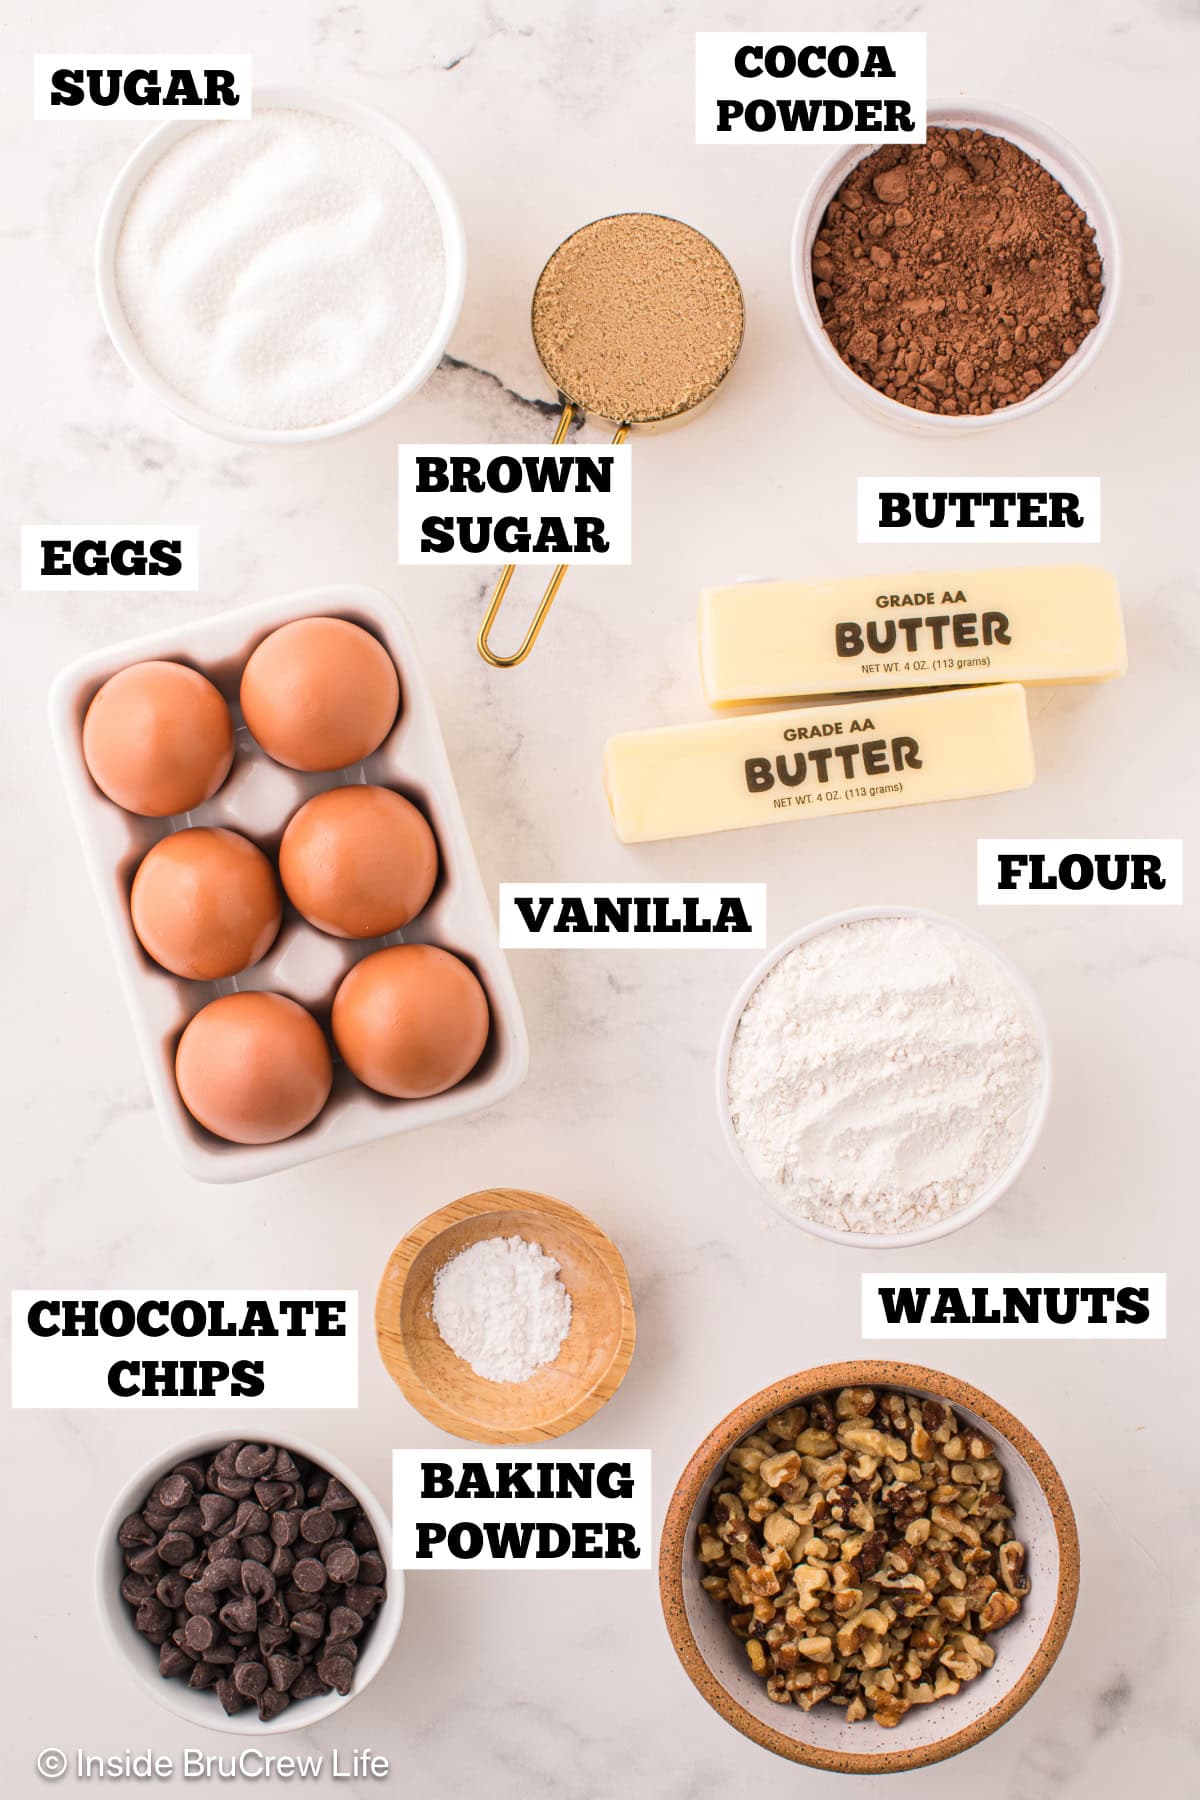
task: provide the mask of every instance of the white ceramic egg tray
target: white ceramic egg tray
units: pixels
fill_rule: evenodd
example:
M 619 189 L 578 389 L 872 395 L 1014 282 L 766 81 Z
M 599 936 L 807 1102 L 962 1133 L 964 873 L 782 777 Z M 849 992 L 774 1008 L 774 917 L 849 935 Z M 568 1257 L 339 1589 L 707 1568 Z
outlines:
M 465 823 L 432 700 L 406 619 L 396 604 L 374 588 L 329 586 L 295 593 L 196 623 L 182 624 L 87 655 L 61 672 L 50 691 L 51 726 L 69 800 L 118 965 L 155 1103 L 173 1147 L 192 1176 L 208 1182 L 234 1182 L 274 1173 L 346 1148 L 480 1111 L 508 1096 L 523 1080 L 529 1062 L 524 1022 Z M 276 990 L 309 1007 L 327 1032 L 334 992 L 350 966 L 373 949 L 403 941 L 432 943 L 463 957 L 485 987 L 491 1011 L 491 1031 L 481 1059 L 466 1080 L 442 1094 L 419 1100 L 390 1099 L 361 1086 L 336 1056 L 333 1090 L 323 1113 L 301 1133 L 270 1146 L 238 1146 L 209 1134 L 185 1109 L 173 1078 L 175 1050 L 184 1026 L 199 1009 L 217 996 L 245 989 Z M 150 960 L 134 934 L 128 895 L 137 866 L 155 841 L 185 826 L 221 826 L 240 832 L 273 857 L 287 821 L 307 797 L 332 785 L 367 782 L 396 789 L 421 809 L 435 832 L 440 854 L 439 878 L 426 909 L 401 932 L 359 943 L 334 938 L 308 925 L 286 901 L 282 928 L 268 955 L 237 978 L 195 983 L 172 975 Z M 396 725 L 373 756 L 340 772 L 307 775 L 276 764 L 255 744 L 242 720 L 238 699 L 241 672 L 251 652 L 268 633 L 292 619 L 315 615 L 337 616 L 359 624 L 385 645 L 400 675 L 401 705 Z M 102 683 L 130 663 L 155 658 L 185 662 L 213 680 L 231 706 L 236 730 L 235 764 L 222 788 L 203 806 L 171 819 L 146 819 L 124 812 L 96 789 L 83 759 L 81 733 L 86 708 Z

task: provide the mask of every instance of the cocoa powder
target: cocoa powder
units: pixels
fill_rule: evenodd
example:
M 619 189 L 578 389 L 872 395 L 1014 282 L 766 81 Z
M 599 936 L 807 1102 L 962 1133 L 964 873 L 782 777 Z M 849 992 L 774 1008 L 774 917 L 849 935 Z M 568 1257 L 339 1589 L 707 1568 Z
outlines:
M 979 131 L 930 127 L 926 145 L 883 147 L 858 163 L 826 211 L 811 254 L 814 291 L 825 328 L 841 357 L 855 373 L 890 398 L 928 413 L 985 414 L 1023 401 L 1062 367 L 1097 323 L 1103 289 L 1102 266 L 1093 229 L 1081 208 L 1043 166 L 1005 138 Z

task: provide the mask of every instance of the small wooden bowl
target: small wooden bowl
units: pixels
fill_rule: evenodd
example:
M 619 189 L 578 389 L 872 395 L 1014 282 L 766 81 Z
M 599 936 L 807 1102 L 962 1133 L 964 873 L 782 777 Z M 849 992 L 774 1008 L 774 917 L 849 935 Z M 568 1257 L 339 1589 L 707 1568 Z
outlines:
M 459 1437 L 486 1443 L 534 1443 L 563 1435 L 591 1418 L 619 1387 L 635 1351 L 636 1327 L 627 1271 L 615 1244 L 585 1215 L 551 1197 L 518 1189 L 488 1189 L 460 1198 L 432 1213 L 402 1239 L 391 1254 L 377 1293 L 375 1320 L 377 1342 L 385 1366 L 412 1405 L 431 1423 Z M 478 1240 L 515 1235 L 535 1243 L 557 1261 L 572 1302 L 571 1326 L 557 1358 L 523 1383 L 497 1383 L 482 1378 L 442 1340 L 431 1314 L 433 1281 L 440 1266 Z
M 659 1555 L 660 1592 L 666 1621 L 676 1652 L 694 1685 L 714 1709 L 752 1741 L 792 1761 L 832 1772 L 868 1775 L 923 1768 L 973 1746 L 1008 1721 L 1039 1687 L 1060 1652 L 1073 1616 L 1079 1581 L 1079 1547 L 1073 1512 L 1061 1478 L 1040 1444 L 1014 1416 L 978 1389 L 942 1373 L 907 1363 L 871 1360 L 826 1365 L 785 1378 L 747 1399 L 716 1426 L 688 1463 L 668 1506 Z M 720 1608 L 702 1588 L 695 1536 L 714 1483 L 734 1445 L 771 1416 L 820 1393 L 857 1385 L 902 1390 L 947 1401 L 966 1425 L 977 1427 L 994 1442 L 1015 1512 L 1014 1534 L 1026 1544 L 1031 1589 L 1018 1618 L 995 1636 L 996 1663 L 954 1696 L 912 1709 L 893 1730 L 865 1720 L 849 1724 L 840 1709 L 820 1704 L 807 1714 L 797 1706 L 772 1703 Z

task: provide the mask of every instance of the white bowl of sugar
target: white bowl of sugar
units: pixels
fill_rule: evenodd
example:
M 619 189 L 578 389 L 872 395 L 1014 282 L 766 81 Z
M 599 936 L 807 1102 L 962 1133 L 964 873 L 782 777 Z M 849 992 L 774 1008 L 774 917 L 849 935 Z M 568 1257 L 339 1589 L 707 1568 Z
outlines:
M 948 917 L 898 905 L 852 909 L 820 919 L 785 938 L 755 969 L 734 998 L 719 1040 L 716 1074 L 718 1120 L 731 1154 L 769 1203 L 790 1223 L 816 1237 L 861 1249 L 889 1249 L 926 1243 L 970 1224 L 998 1201 L 1028 1163 L 1048 1111 L 1052 1065 L 1045 1017 L 1023 973 L 985 938 Z
M 465 286 L 466 246 L 459 214 L 446 183 L 424 149 L 387 117 L 367 107 L 295 87 L 257 87 L 251 118 L 201 124 L 171 123 L 149 136 L 121 170 L 104 207 L 95 252 L 100 312 L 123 362 L 176 414 L 204 430 L 247 444 L 298 444 L 339 436 L 374 420 L 416 391 L 437 367 L 458 318 Z

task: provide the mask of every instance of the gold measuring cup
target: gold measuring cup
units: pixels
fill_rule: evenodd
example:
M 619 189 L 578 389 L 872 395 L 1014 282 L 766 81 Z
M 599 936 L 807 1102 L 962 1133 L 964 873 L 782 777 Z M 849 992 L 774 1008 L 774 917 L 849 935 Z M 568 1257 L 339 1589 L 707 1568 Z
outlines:
M 741 348 L 745 302 L 732 267 L 706 236 L 679 221 L 652 212 L 610 215 L 581 228 L 560 245 L 543 268 L 532 297 L 531 324 L 535 349 L 563 404 L 551 445 L 561 445 L 576 417 L 597 416 L 617 425 L 612 444 L 623 444 L 632 426 L 658 424 L 683 415 L 709 398 L 728 372 Z M 501 569 L 476 641 L 481 656 L 495 668 L 513 668 L 528 658 L 566 576 L 568 564 L 556 566 L 522 642 L 512 654 L 502 655 L 491 649 L 490 635 L 515 570 L 511 563 Z

